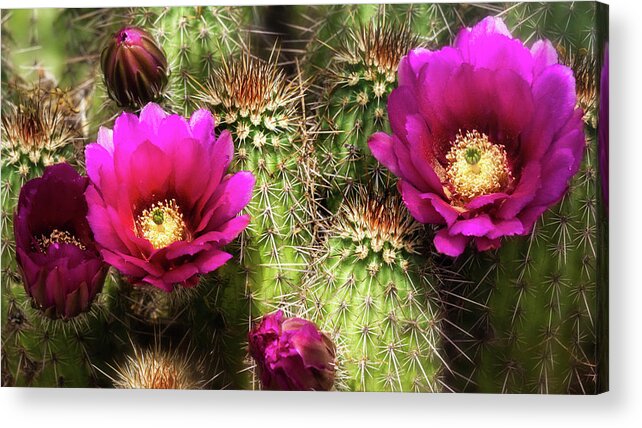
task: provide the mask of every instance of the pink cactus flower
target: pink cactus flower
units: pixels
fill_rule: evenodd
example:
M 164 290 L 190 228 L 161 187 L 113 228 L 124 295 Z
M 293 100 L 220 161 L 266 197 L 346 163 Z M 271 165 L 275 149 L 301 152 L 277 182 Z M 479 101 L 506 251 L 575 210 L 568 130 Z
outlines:
M 221 248 L 234 240 L 249 223 L 249 216 L 237 216 L 250 200 L 255 180 L 250 172 L 227 173 L 234 151 L 231 135 L 226 131 L 215 137 L 213 116 L 206 110 L 197 110 L 189 120 L 177 115 L 168 115 L 158 105 L 151 103 L 142 109 L 139 117 L 125 112 L 117 118 L 113 130 L 101 127 L 96 143 L 88 145 L 85 153 L 87 170 L 91 183 L 86 192 L 89 207 L 88 220 L 101 253 L 106 261 L 136 283 L 147 283 L 169 292 L 178 284 L 189 288 L 197 283 L 199 275 L 211 272 L 227 262 L 232 256 Z
M 433 240 L 438 252 L 454 257 L 460 255 L 471 240 L 480 252 L 500 247 L 502 237 L 528 234 L 540 216 L 563 196 L 572 177 L 579 169 L 585 144 L 581 111 L 576 108 L 575 80 L 571 69 L 558 63 L 557 52 L 548 40 L 537 40 L 529 50 L 520 40 L 513 38 L 501 19 L 489 16 L 472 28 L 465 28 L 459 33 L 453 46 L 434 51 L 418 48 L 411 51 L 400 62 L 398 72 L 399 85 L 389 96 L 387 109 L 393 134 L 377 133 L 368 140 L 373 156 L 399 178 L 398 186 L 405 204 L 414 218 L 423 223 L 443 225 Z

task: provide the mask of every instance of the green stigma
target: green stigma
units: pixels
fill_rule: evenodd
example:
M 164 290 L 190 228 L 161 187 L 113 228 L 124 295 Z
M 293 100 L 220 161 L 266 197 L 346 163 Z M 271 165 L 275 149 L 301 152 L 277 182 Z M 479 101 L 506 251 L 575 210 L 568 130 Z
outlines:
M 476 147 L 468 147 L 465 152 L 464 157 L 467 163 L 471 165 L 475 165 L 480 161 L 481 157 L 481 151 Z
M 164 221 L 164 215 L 163 211 L 159 208 L 158 208 L 154 210 L 152 214 L 152 218 L 153 222 L 157 225 L 162 225 Z

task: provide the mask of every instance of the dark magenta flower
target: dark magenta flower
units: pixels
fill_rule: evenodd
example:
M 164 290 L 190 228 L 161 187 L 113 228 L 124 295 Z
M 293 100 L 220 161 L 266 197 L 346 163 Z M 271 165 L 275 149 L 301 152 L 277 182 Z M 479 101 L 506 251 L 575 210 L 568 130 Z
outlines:
M 125 27 L 114 34 L 101 54 L 101 66 L 109 96 L 121 106 L 133 107 L 142 106 L 151 101 L 157 100 L 168 82 L 167 61 L 164 53 L 154 40 L 152 36 L 140 28 L 132 27 Z
M 284 318 L 283 312 L 279 311 L 265 316 L 249 333 L 249 350 L 257 365 L 263 389 L 272 390 L 297 391 L 308 391 L 313 390 L 328 391 L 333 387 L 335 375 L 335 347 L 331 340 L 317 329 L 316 325 L 309 321 L 299 318 Z
M 436 235 L 434 242 L 438 252 L 457 257 L 472 239 L 480 251 L 499 247 L 504 236 L 529 234 L 540 215 L 562 197 L 572 176 L 579 170 L 585 144 L 581 111 L 576 108 L 575 81 L 571 69 L 558 63 L 556 51 L 548 40 L 538 41 L 529 49 L 519 40 L 513 38 L 500 18 L 488 17 L 472 28 L 462 29 L 453 46 L 434 51 L 416 48 L 401 60 L 398 72 L 399 85 L 388 98 L 388 111 L 393 135 L 378 132 L 370 138 L 369 146 L 374 156 L 399 178 L 398 187 L 411 214 L 420 222 L 446 225 Z
M 105 260 L 136 283 L 147 283 L 169 292 L 177 283 L 190 288 L 197 283 L 198 276 L 215 270 L 232 257 L 220 248 L 234 240 L 248 224 L 249 216 L 236 216 L 250 201 L 255 180 L 250 172 L 240 172 L 226 175 L 234 150 L 230 133 L 224 130 L 217 139 L 214 134 L 214 119 L 207 110 L 197 110 L 188 121 L 179 115 L 168 115 L 158 105 L 150 103 L 141 110 L 140 118 L 133 114 L 123 113 L 115 121 L 114 129 L 100 128 L 97 143 L 88 145 L 85 152 L 87 172 L 91 181 L 86 193 L 89 209 L 88 219 L 100 250 Z
M 102 289 L 107 269 L 96 249 L 90 227 L 86 219 L 87 209 L 84 193 L 88 183 L 87 178 L 79 175 L 70 165 L 63 163 L 47 167 L 42 177 L 30 180 L 22 187 L 14 220 L 14 228 L 16 247 L 16 258 L 22 272 L 25 289 L 32 298 L 33 303 L 49 317 L 68 319 L 88 310 L 94 298 Z

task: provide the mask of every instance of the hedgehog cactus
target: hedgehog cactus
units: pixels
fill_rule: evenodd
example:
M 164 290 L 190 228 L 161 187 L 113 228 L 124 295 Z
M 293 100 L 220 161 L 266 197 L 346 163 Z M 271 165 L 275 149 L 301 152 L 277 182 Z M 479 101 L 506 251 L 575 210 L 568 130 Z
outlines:
M 361 188 L 342 203 L 338 214 L 327 227 L 323 244 L 314 265 L 314 271 L 305 290 L 307 305 L 306 317 L 316 323 L 322 331 L 331 336 L 337 347 L 337 388 L 358 391 L 442 391 L 441 375 L 444 369 L 441 330 L 442 306 L 436 292 L 441 279 L 420 255 L 423 227 L 412 219 L 402 205 L 399 197 L 379 195 Z
M 80 135 L 75 111 L 67 94 L 54 88 L 48 88 L 49 82 L 43 82 L 32 89 L 17 88 L 16 104 L 5 103 L 2 120 L 2 206 L 2 297 L 3 385 L 34 386 L 80 386 L 94 385 L 99 382 L 93 363 L 99 364 L 115 349 L 114 342 L 117 337 L 113 314 L 108 309 L 115 290 L 109 281 L 103 288 L 103 293 L 98 296 L 90 311 L 67 320 L 53 319 L 40 310 L 25 290 L 16 262 L 13 217 L 21 187 L 30 179 L 41 175 L 45 167 L 54 163 L 74 159 L 74 142 Z
M 464 370 L 473 382 L 463 388 L 485 392 L 530 393 L 596 393 L 605 385 L 598 372 L 600 347 L 598 333 L 602 328 L 601 298 L 607 280 L 598 280 L 596 265 L 606 242 L 598 242 L 597 192 L 598 188 L 595 121 L 597 69 L 594 58 L 599 57 L 598 46 L 594 45 L 596 14 L 596 5 L 592 3 L 572 3 L 528 4 L 524 3 L 510 10 L 506 18 L 523 37 L 548 37 L 555 42 L 562 58 L 574 70 L 579 107 L 583 108 L 587 142 L 582 165 L 561 202 L 542 217 L 529 237 L 512 240 L 490 255 L 469 255 L 462 264 L 470 283 L 457 291 L 471 298 L 469 302 L 458 301 L 468 309 L 457 321 L 475 334 L 473 345 L 469 336 L 464 338 L 469 356 L 474 357 L 474 367 L 464 361 Z
M 290 305 L 296 297 L 295 291 L 306 265 L 305 248 L 311 239 L 309 226 L 310 214 L 306 201 L 307 183 L 303 174 L 306 145 L 299 104 L 301 99 L 299 84 L 287 80 L 283 72 L 274 64 L 244 55 L 214 71 L 211 82 L 199 96 L 216 116 L 218 127 L 232 131 L 236 151 L 232 169 L 252 171 L 257 180 L 253 197 L 246 211 L 252 220 L 240 242 L 239 259 L 242 275 L 232 274 L 232 281 L 241 281 L 253 306 L 252 317 L 270 312 L 278 307 Z

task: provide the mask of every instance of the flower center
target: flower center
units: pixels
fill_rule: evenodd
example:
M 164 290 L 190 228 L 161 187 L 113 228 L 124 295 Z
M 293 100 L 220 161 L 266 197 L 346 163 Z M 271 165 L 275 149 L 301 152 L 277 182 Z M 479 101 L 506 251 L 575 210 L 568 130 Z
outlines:
M 474 130 L 465 134 L 459 133 L 446 157 L 449 163 L 446 169 L 447 179 L 452 186 L 456 197 L 465 203 L 478 196 L 493 193 L 500 191 L 508 185 L 512 179 L 511 171 L 508 163 L 506 151 L 502 145 L 491 143 L 486 135 Z
M 143 210 L 136 220 L 136 233 L 138 237 L 142 237 L 148 240 L 155 249 L 163 248 L 175 242 L 185 239 L 186 233 L 186 227 L 183 216 L 174 198 L 153 204 L 147 209 Z
M 36 239 L 39 245 L 42 252 L 45 252 L 48 247 L 53 244 L 70 244 L 75 246 L 83 250 L 87 248 L 70 233 L 66 231 L 60 231 L 55 229 L 48 235 L 42 235 Z

